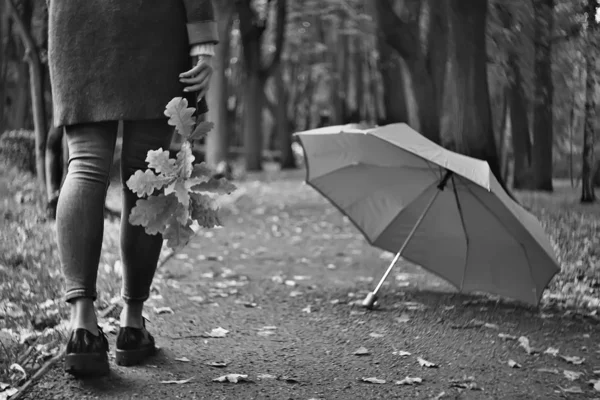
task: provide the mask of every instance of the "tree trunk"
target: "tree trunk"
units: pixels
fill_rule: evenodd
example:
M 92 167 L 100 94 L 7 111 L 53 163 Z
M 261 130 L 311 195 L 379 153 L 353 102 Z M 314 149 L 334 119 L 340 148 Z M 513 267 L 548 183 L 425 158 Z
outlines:
M 486 28 L 487 2 L 476 0 L 449 0 L 450 31 L 453 44 L 450 49 L 452 66 L 450 79 L 453 99 L 451 106 L 450 119 L 450 127 L 448 148 L 466 155 L 487 161 L 493 174 L 503 184 L 501 169 L 493 129 L 487 74 Z
M 43 70 L 37 47 L 29 30 L 19 14 L 17 9 L 12 0 L 7 0 L 8 11 L 11 15 L 20 38 L 25 47 L 25 57 L 29 65 L 30 85 L 30 94 L 32 106 L 35 135 L 36 175 L 38 181 L 39 187 L 45 190 L 46 186 L 45 169 L 45 158 L 47 134 L 46 125 L 46 117 L 43 87 Z
M 532 182 L 531 174 L 532 156 L 532 146 L 530 136 L 527 109 L 528 109 L 523 87 L 523 80 L 516 54 L 510 50 L 508 64 L 510 79 L 509 87 L 511 127 L 514 164 L 513 171 L 513 187 L 516 189 L 524 189 L 531 188 Z
M 547 191 L 553 191 L 552 176 L 553 150 L 553 92 L 552 69 L 552 45 L 551 36 L 553 32 L 554 10 L 554 0 L 534 0 L 535 28 L 535 60 L 534 69 L 535 75 L 533 131 L 533 187 L 538 190 Z
M 359 124 L 364 118 L 365 113 L 364 110 L 364 103 L 366 92 L 364 86 L 364 60 L 365 54 L 363 50 L 362 43 L 363 37 L 356 35 L 354 38 L 354 64 L 355 68 L 354 75 L 355 97 L 355 111 Z
M 596 106 L 595 101 L 596 79 L 596 50 L 595 39 L 593 35 L 596 31 L 597 23 L 595 18 L 598 5 L 598 0 L 588 0 L 587 5 L 587 19 L 588 25 L 586 37 L 586 42 L 587 50 L 584 55 L 586 68 L 586 91 L 584 129 L 582 164 L 582 188 L 581 203 L 592 203 L 596 199 L 594 190 L 592 168 L 594 165 L 594 136 L 595 110 Z
M 208 135 L 206 139 L 206 161 L 209 166 L 213 168 L 223 162 L 228 163 L 228 155 L 230 132 L 228 113 L 228 98 L 229 94 L 227 81 L 226 70 L 229 66 L 230 52 L 230 34 L 233 22 L 234 6 L 232 2 L 215 2 L 215 10 L 219 33 L 220 42 L 216 47 L 215 55 L 213 58 L 213 64 L 214 72 L 211 81 L 211 88 L 207 95 L 207 99 L 209 108 L 208 119 L 214 123 L 214 128 Z
M 383 125 L 398 122 L 409 122 L 408 111 L 406 101 L 406 89 L 404 83 L 401 59 L 397 54 L 385 41 L 380 32 L 377 39 L 379 54 L 379 71 L 381 75 L 383 86 L 384 119 L 379 121 L 378 124 Z
M 282 66 L 280 64 L 280 68 L 275 72 L 273 77 L 275 82 L 276 97 L 277 101 L 275 109 L 275 124 L 278 138 L 277 142 L 280 153 L 280 165 L 281 169 L 294 169 L 298 166 L 296 166 L 294 154 L 292 150 L 292 132 L 290 128 L 290 123 L 288 117 L 287 109 L 289 100 L 289 96 L 287 95 L 283 76 Z
M 245 166 L 247 171 L 258 171 L 262 170 L 262 152 L 263 146 L 262 117 L 264 89 L 264 82 L 260 75 L 260 71 L 247 71 L 244 96 L 243 131 L 243 137 L 245 153 Z

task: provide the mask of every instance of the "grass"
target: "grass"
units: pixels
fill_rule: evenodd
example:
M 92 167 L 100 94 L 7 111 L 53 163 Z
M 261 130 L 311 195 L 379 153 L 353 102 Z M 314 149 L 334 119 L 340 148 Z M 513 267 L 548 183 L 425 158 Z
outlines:
M 61 325 L 57 325 L 67 314 L 66 306 L 62 300 L 64 282 L 61 273 L 55 241 L 56 234 L 53 222 L 47 219 L 42 196 L 32 176 L 9 167 L 0 165 L 0 340 L 0 354 L 6 353 L 0 357 L 0 380 L 5 382 L 9 364 L 23 360 L 24 351 L 32 344 L 22 338 L 43 335 L 36 343 L 48 346 L 59 342 L 62 334 Z M 568 306 L 599 309 L 600 275 L 600 205 L 579 205 L 579 191 L 562 182 L 557 182 L 555 192 L 550 194 L 526 192 L 515 193 L 521 202 L 540 219 L 554 240 L 563 269 L 552 281 L 545 297 L 547 301 L 557 302 Z M 120 273 L 118 243 L 119 221 L 107 219 L 98 279 L 99 307 L 103 308 L 114 298 L 120 294 Z M 40 355 L 28 360 L 30 369 L 39 368 Z M 304 175 L 298 172 L 291 175 L 294 180 Z M 266 174 L 271 178 L 278 176 L 271 172 Z M 299 190 L 307 190 L 302 185 L 298 185 Z

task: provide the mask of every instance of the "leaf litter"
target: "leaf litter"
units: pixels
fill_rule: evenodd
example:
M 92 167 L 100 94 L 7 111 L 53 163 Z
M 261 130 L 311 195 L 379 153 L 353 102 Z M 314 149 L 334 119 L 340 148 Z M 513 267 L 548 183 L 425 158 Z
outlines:
M 360 379 L 362 380 L 360 381 L 373 384 L 385 384 L 386 382 L 386 380 L 381 379 L 374 377 L 370 377 L 364 378 L 364 377 Z
M 418 357 L 417 360 L 419 364 L 421 367 L 432 368 L 438 368 L 438 365 L 432 362 L 426 360 L 420 357 Z
M 204 337 L 213 338 L 225 338 L 226 336 L 230 331 L 227 330 L 221 327 L 220 327 L 212 329 L 210 332 L 204 332 Z
M 248 380 L 248 375 L 244 374 L 239 374 L 231 373 L 233 374 L 229 374 L 218 377 L 213 379 L 214 382 L 227 383 L 233 383 L 250 382 L 249 378 Z
M 419 384 L 423 382 L 423 379 L 419 377 L 412 377 L 408 376 L 404 378 L 404 379 L 396 381 L 395 384 L 400 385 L 412 385 Z

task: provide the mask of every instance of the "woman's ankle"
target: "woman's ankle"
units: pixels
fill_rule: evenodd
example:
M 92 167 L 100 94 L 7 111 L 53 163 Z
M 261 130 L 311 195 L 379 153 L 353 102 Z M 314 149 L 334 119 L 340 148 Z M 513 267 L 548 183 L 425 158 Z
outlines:
M 73 330 L 82 328 L 87 330 L 94 335 L 99 335 L 97 317 L 95 311 L 93 299 L 89 298 L 78 298 L 71 301 L 71 316 L 70 321 L 71 329 Z
M 120 316 L 120 327 L 130 327 L 139 329 L 143 328 L 143 310 L 144 302 L 132 302 L 130 301 L 125 304 Z

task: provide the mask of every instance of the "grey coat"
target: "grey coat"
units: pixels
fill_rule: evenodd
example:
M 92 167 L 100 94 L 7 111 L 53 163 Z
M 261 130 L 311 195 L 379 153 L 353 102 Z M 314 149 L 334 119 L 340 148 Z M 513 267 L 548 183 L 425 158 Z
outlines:
M 54 126 L 113 120 L 138 120 L 162 118 L 165 106 L 171 98 L 184 95 L 178 75 L 191 67 L 189 52 L 191 45 L 218 41 L 211 0 L 49 0 L 49 62 L 52 90 Z

